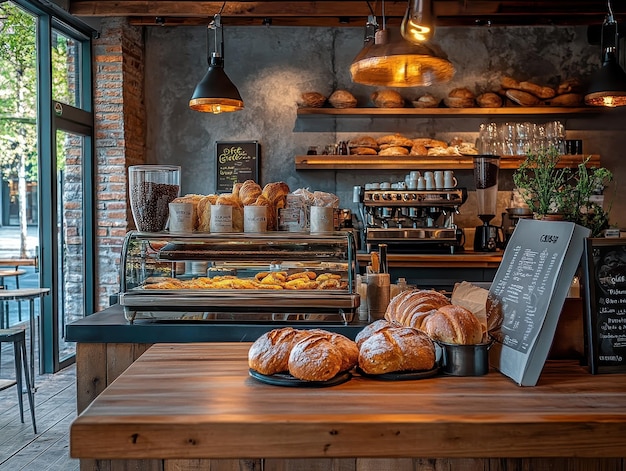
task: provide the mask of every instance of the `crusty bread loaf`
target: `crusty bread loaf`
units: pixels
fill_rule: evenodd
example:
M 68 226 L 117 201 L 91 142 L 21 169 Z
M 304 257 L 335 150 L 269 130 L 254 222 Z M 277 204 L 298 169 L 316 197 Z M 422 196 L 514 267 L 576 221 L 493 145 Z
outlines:
M 442 307 L 432 312 L 424 318 L 420 329 L 429 335 L 432 339 L 441 341 L 446 343 L 464 345 L 471 345 L 481 343 L 483 336 L 482 325 L 476 316 L 469 310 L 460 306 L 451 304 Z
M 267 218 L 267 229 L 273 231 L 278 229 L 278 211 L 286 206 L 286 198 L 290 191 L 289 187 L 285 182 L 279 181 L 281 182 L 274 182 L 268 183 L 263 187 L 262 194 L 270 203 Z
M 378 154 L 382 156 L 392 156 L 409 155 L 409 151 L 410 150 L 405 147 L 395 146 L 391 146 L 380 150 Z
M 517 104 L 523 106 L 536 106 L 540 104 L 541 100 L 537 96 L 525 91 L 520 90 L 516 89 L 508 89 L 505 96 Z
M 422 331 L 429 335 L 432 339 L 455 344 L 476 344 L 481 342 L 483 337 L 483 328 L 478 318 L 470 311 L 460 306 L 453 305 L 445 295 L 433 290 L 416 290 L 405 291 L 396 296 L 390 301 L 385 314 L 385 319 L 406 326 L 412 327 Z
M 268 331 L 259 337 L 251 346 L 248 353 L 248 359 L 249 367 L 262 374 L 269 375 L 287 371 L 289 356 L 293 347 L 296 343 L 307 335 L 304 331 L 288 327 Z
M 381 319 L 377 326 L 361 338 L 360 342 L 358 364 L 362 371 L 368 374 L 381 374 L 395 372 L 429 370 L 435 366 L 435 350 L 433 342 L 425 333 L 413 328 L 396 325 Z
M 440 100 L 436 98 L 432 95 L 427 93 L 412 101 L 414 108 L 435 108 L 439 106 Z
M 554 97 L 556 93 L 554 89 L 550 87 L 544 86 L 539 85 L 529 81 L 523 81 L 519 83 L 519 89 L 523 91 L 530 93 L 541 99 L 546 99 Z
M 248 353 L 248 366 L 262 374 L 269 375 L 284 372 L 288 372 L 297 379 L 308 381 L 325 381 L 331 379 L 340 372 L 349 370 L 356 366 L 358 359 L 358 348 L 354 342 L 341 334 L 326 331 L 322 329 L 302 330 L 289 327 L 284 327 L 267 332 L 258 338 L 251 346 Z
M 387 135 L 377 138 L 377 142 L 381 148 L 386 145 L 397 146 L 401 146 L 412 147 L 413 143 L 412 139 L 410 139 L 401 134 L 397 133 L 391 135 Z
M 233 194 L 226 194 L 220 194 L 215 201 L 215 205 L 220 206 L 232 206 L 232 227 L 234 232 L 243 232 L 243 207 L 239 199 Z

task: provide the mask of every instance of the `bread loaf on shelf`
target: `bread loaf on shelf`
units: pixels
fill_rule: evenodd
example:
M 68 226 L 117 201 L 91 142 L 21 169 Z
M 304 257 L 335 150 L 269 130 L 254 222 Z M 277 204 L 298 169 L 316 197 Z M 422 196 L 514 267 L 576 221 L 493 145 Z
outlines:
M 448 343 L 464 345 L 481 343 L 483 338 L 483 327 L 478 318 L 470 311 L 460 306 L 451 304 L 446 296 L 433 290 L 407 290 L 394 297 L 390 302 L 385 314 L 385 319 L 398 324 L 415 328 L 424 332 L 432 339 Z
M 424 333 L 414 328 L 406 327 L 381 319 L 368 326 L 356 336 L 359 349 L 358 365 L 365 374 L 382 374 L 395 372 L 431 370 L 435 365 L 435 348 L 431 339 Z

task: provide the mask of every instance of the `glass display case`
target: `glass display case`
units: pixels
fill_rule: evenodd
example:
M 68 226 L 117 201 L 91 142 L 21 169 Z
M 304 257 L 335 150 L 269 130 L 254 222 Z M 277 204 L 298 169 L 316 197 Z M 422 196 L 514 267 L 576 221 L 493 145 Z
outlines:
M 359 305 L 359 296 L 356 290 L 356 248 L 353 234 L 346 231 L 316 234 L 284 232 L 250 233 L 205 233 L 171 234 L 167 232 L 151 233 L 131 231 L 126 236 L 122 252 L 119 301 L 129 322 L 142 321 L 194 321 L 295 323 L 299 322 L 350 323 Z

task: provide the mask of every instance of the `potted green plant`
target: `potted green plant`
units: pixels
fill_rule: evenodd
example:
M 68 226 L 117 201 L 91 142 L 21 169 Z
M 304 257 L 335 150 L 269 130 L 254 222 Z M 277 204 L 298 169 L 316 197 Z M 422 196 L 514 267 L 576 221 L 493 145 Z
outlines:
M 612 179 L 612 173 L 604 167 L 592 168 L 587 167 L 589 157 L 585 158 L 573 169 L 559 166 L 561 155 L 555 146 L 550 147 L 529 153 L 513 175 L 514 184 L 519 189 L 535 218 L 540 219 L 559 219 L 574 222 L 590 229 L 594 237 L 600 235 L 604 229 L 609 226 L 609 214 L 598 200 L 597 195 L 601 194 L 605 187 Z

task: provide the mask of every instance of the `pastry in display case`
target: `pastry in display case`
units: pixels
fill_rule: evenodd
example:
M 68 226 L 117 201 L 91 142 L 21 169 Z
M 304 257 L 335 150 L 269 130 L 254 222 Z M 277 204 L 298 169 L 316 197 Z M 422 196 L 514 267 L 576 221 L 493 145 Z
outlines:
M 351 232 L 334 232 L 313 234 L 277 232 L 257 233 L 192 233 L 174 234 L 166 232 L 150 233 L 131 231 L 126 236 L 122 252 L 119 301 L 129 322 L 142 321 L 180 321 L 290 323 L 298 322 L 350 324 L 359 305 L 359 296 L 356 290 L 356 273 L 357 267 L 355 239 Z

